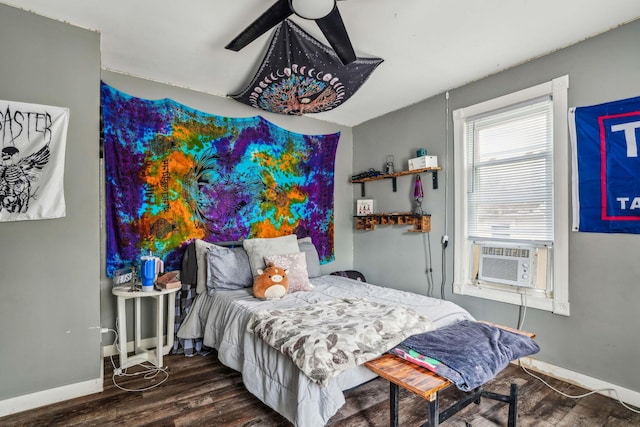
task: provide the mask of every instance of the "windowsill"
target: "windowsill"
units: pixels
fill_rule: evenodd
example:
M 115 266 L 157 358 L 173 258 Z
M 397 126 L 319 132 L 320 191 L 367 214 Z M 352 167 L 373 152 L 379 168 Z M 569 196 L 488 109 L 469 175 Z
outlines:
M 559 315 L 569 316 L 570 312 L 570 307 L 568 302 L 561 302 L 548 297 L 537 295 L 505 291 L 468 283 L 459 284 L 454 282 L 453 293 L 460 295 L 464 295 L 482 298 L 500 302 L 529 307 L 552 312 Z

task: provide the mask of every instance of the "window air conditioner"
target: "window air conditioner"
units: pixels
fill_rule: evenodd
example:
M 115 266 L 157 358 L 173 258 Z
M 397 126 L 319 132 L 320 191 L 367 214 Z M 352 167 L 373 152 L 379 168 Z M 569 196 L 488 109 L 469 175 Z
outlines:
M 481 244 L 479 247 L 479 264 L 478 279 L 482 281 L 526 287 L 533 287 L 535 282 L 535 264 L 537 257 L 537 250 L 535 247 L 526 245 L 513 245 L 513 246 L 494 244 Z

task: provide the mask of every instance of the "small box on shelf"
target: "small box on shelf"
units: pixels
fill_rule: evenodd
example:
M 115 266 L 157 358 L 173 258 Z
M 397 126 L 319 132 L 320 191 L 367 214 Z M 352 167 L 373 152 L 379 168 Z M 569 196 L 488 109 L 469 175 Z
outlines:
M 438 163 L 437 156 L 422 156 L 420 157 L 412 158 L 408 160 L 408 166 L 410 171 L 413 170 L 428 168 L 433 168 L 438 167 Z

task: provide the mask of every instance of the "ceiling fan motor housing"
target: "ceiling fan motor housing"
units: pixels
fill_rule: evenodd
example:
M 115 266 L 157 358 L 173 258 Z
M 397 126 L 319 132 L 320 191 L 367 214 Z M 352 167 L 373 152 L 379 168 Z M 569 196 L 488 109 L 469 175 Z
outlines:
M 290 9 L 297 15 L 305 19 L 312 20 L 323 18 L 329 14 L 336 6 L 336 0 L 289 0 Z

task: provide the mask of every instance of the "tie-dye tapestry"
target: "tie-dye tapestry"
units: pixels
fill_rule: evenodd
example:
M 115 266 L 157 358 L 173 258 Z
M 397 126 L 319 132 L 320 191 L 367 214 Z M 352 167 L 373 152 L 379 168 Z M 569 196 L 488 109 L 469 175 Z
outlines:
M 340 134 L 306 135 L 290 132 L 258 116 L 245 118 L 229 118 L 201 112 L 168 99 L 148 100 L 130 96 L 103 83 L 101 89 L 104 152 L 106 176 L 107 276 L 111 277 L 115 270 L 137 263 L 141 255 L 151 253 L 163 259 L 167 270 L 179 269 L 183 251 L 190 240 L 196 238 L 211 242 L 236 240 L 255 237 L 275 237 L 295 233 L 299 238 L 309 236 L 317 247 L 322 264 L 333 260 L 333 196 L 335 155 Z

